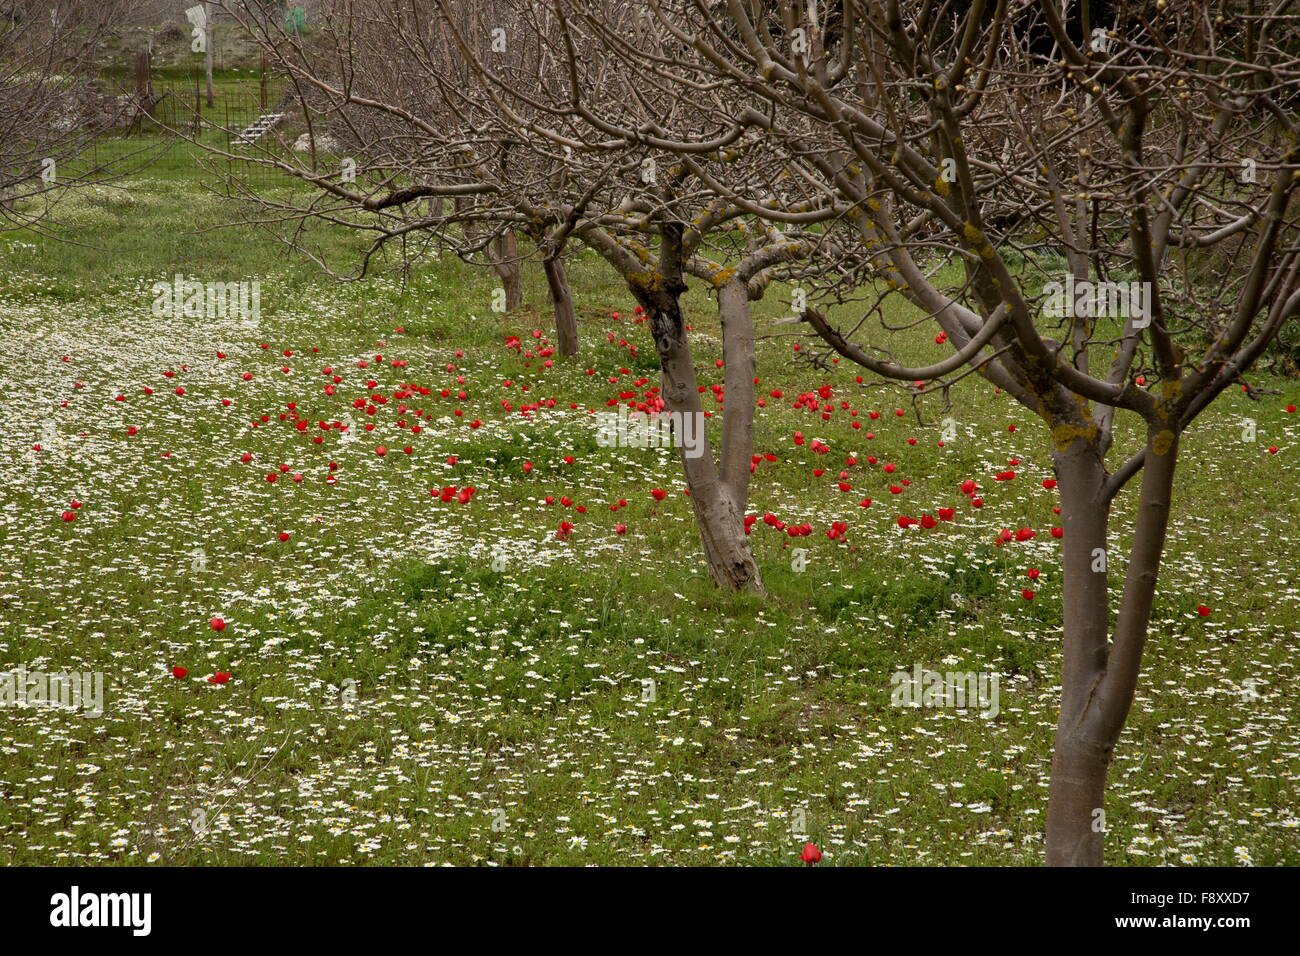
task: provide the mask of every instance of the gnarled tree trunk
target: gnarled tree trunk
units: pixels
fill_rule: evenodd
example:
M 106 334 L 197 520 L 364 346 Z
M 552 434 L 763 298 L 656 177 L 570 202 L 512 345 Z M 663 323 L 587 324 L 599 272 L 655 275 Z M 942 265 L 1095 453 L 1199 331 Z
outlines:
M 682 441 L 678 446 L 707 565 L 714 582 L 724 590 L 763 593 L 762 579 L 744 531 L 744 500 L 736 496 L 734 460 L 741 452 L 742 439 L 732 437 L 730 450 L 733 467 L 726 467 L 729 434 L 734 429 L 752 443 L 752 326 L 749 331 L 748 343 L 732 347 L 749 353 L 750 400 L 746 402 L 742 393 L 731 398 L 738 415 L 724 423 L 724 471 L 720 474 L 707 439 L 697 380 L 679 300 L 686 288 L 681 269 L 681 225 L 665 228 L 661 256 L 661 272 L 648 278 L 643 274 L 628 277 L 631 290 L 648 314 L 650 330 L 661 362 L 662 395 L 670 410 L 693 419 L 700 431 L 704 454 L 690 458 Z M 743 333 L 749 322 L 748 301 L 740 311 L 735 300 L 727 296 L 732 333 Z M 748 481 L 749 451 L 744 449 L 744 487 Z M 744 360 L 737 355 L 738 372 L 744 371 Z
M 678 441 L 679 451 L 707 565 L 714 582 L 725 590 L 763 592 L 761 577 L 744 531 L 742 506 L 738 504 L 732 490 L 719 474 L 706 439 L 703 454 L 696 458 L 689 457 L 683 443 Z M 663 289 L 649 296 L 644 304 L 649 312 L 651 329 L 661 362 L 663 396 L 670 410 L 692 418 L 703 429 L 703 417 L 695 370 L 686 336 L 679 300 L 681 290 Z

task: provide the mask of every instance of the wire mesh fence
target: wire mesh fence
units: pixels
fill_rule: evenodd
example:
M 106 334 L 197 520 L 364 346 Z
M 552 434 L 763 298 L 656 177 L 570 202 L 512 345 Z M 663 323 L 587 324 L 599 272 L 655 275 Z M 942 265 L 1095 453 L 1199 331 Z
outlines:
M 147 163 L 167 164 L 188 163 L 211 185 L 238 192 L 238 184 L 257 191 L 289 182 L 283 173 L 265 161 L 272 157 L 283 158 L 292 153 L 293 110 L 283 78 L 265 73 L 253 80 L 215 82 L 210 101 L 203 74 L 197 71 L 181 77 L 156 77 L 137 67 L 133 76 L 122 72 L 105 86 L 116 113 L 112 127 L 90 141 L 78 164 L 94 169 L 114 162 L 125 163 L 127 171 L 139 172 Z

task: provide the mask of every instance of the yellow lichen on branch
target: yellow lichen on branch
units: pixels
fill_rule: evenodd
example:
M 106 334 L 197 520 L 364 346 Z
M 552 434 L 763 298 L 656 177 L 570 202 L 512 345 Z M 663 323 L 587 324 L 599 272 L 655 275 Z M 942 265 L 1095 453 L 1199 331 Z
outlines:
M 1058 424 L 1052 428 L 1052 434 L 1055 450 L 1059 452 L 1065 452 L 1077 441 L 1094 442 L 1098 434 L 1098 425 L 1094 422 L 1081 426 L 1066 423 Z
M 1150 443 L 1150 451 L 1153 455 L 1162 456 L 1168 453 L 1174 443 L 1175 437 L 1174 432 L 1168 429 L 1164 429 L 1156 434 Z

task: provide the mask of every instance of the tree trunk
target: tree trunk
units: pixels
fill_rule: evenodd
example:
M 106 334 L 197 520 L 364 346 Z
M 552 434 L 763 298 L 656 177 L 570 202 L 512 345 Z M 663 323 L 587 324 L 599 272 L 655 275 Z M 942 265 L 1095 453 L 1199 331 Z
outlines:
M 727 591 L 745 591 L 760 594 L 764 593 L 762 579 L 744 531 L 742 510 L 737 507 L 729 492 L 719 479 L 710 461 L 707 469 L 699 467 L 698 462 L 688 462 L 683 458 L 687 481 L 694 513 L 699 529 L 706 562 L 713 580 L 718 587 Z
M 1108 575 L 1103 562 L 1098 572 L 1097 548 L 1106 562 L 1109 503 L 1103 500 L 1105 470 L 1096 446 L 1078 438 L 1068 448 L 1053 455 L 1061 498 L 1063 536 L 1063 652 L 1061 705 L 1052 764 L 1046 834 L 1046 861 L 1049 866 L 1101 866 L 1104 836 L 1101 828 L 1103 797 L 1109 753 L 1100 753 L 1079 737 L 1093 686 L 1105 668 L 1109 633 Z
M 1139 505 L 1113 642 L 1108 643 L 1109 621 L 1106 574 L 1095 571 L 1095 548 L 1105 548 L 1110 503 L 1102 490 L 1104 473 L 1094 447 L 1079 440 L 1055 456 L 1064 518 L 1064 609 L 1065 636 L 1061 709 L 1050 782 L 1045 861 L 1051 866 L 1100 866 L 1103 862 L 1104 826 L 1103 801 L 1107 769 L 1133 702 L 1167 531 L 1178 444 L 1174 430 L 1154 427 L 1149 435 Z
M 467 242 L 474 242 L 480 233 L 479 223 L 472 219 L 465 219 L 461 224 L 463 234 Z M 464 215 L 470 207 L 469 201 L 463 197 L 456 196 L 453 200 L 453 209 L 457 216 Z
M 754 345 L 754 332 L 747 285 L 734 279 L 718 289 L 719 318 L 722 326 L 724 369 L 724 424 L 720 465 L 722 481 L 727 486 L 743 515 L 747 503 L 753 440 L 756 359 Z
M 493 266 L 502 282 L 505 293 L 507 311 L 513 311 L 522 307 L 524 301 L 522 275 L 517 238 L 513 230 L 508 230 L 494 242 L 494 259 Z
M 686 285 L 678 278 L 663 280 L 658 288 L 650 290 L 634 285 L 632 290 L 649 314 L 649 324 L 661 362 L 663 396 L 670 410 L 690 418 L 700 432 L 704 452 L 698 457 L 689 457 L 682 442 L 677 442 L 707 566 L 714 581 L 722 590 L 764 593 L 761 577 L 744 531 L 743 506 L 720 477 L 707 441 L 695 370 L 688 343 L 679 298 Z
M 560 256 L 543 259 L 543 265 L 548 285 L 550 299 L 554 312 L 558 349 L 561 356 L 576 356 L 579 350 L 576 314 L 563 262 Z
M 1110 749 L 1101 750 L 1063 736 L 1061 725 L 1058 721 L 1057 743 L 1052 758 L 1045 861 L 1048 866 L 1077 866 L 1098 867 L 1104 865 L 1104 794 L 1110 757 Z

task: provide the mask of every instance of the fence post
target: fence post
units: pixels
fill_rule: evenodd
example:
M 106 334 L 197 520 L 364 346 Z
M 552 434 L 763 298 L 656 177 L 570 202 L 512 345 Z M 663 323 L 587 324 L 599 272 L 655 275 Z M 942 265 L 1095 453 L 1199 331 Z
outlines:
M 205 20 L 207 33 L 205 51 L 206 102 L 209 108 L 214 107 L 214 88 L 213 83 L 214 51 L 216 36 L 214 20 L 214 10 L 210 0 L 205 0 L 204 4 Z

